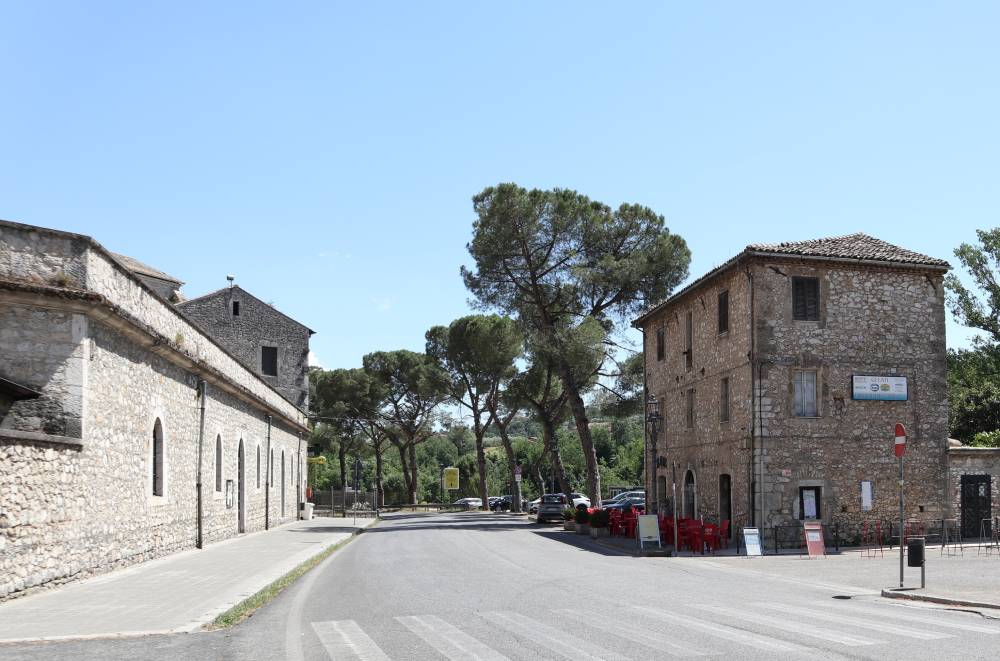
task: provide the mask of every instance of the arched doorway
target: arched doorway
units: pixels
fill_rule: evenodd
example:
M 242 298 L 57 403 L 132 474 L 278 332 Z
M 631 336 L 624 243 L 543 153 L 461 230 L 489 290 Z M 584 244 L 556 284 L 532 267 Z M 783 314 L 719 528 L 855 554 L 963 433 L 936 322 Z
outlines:
M 237 478 L 238 484 L 237 488 L 238 500 L 238 532 L 242 533 L 246 532 L 246 503 L 245 492 L 246 488 L 245 469 L 245 458 L 244 441 L 240 439 L 238 450 L 238 467 Z
M 688 469 L 685 474 L 683 490 L 683 517 L 692 519 L 696 517 L 697 510 L 696 495 L 696 482 L 693 470 Z
M 720 523 L 726 520 L 730 521 L 730 525 L 727 531 L 727 537 L 731 539 L 732 533 L 732 521 L 731 475 L 727 474 L 720 474 L 719 479 L 719 501 Z
M 285 453 L 282 449 L 281 458 L 281 516 L 285 518 L 286 508 L 286 472 Z

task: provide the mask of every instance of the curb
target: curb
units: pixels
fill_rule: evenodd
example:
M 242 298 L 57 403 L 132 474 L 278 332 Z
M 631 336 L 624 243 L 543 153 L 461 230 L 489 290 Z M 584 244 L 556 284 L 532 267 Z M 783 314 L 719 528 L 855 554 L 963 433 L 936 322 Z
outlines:
M 892 599 L 918 601 L 934 603 L 945 605 L 973 608 L 984 608 L 1000 610 L 1000 604 L 958 599 L 927 594 L 918 594 L 897 592 L 889 589 L 884 589 L 880 592 L 882 597 Z

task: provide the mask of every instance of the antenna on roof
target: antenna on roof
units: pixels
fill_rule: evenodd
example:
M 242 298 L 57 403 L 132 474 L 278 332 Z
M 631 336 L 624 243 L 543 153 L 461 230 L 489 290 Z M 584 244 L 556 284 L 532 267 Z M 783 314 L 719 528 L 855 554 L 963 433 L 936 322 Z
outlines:
M 226 276 L 226 278 L 229 283 L 231 289 L 234 285 L 235 276 L 231 274 L 230 274 Z

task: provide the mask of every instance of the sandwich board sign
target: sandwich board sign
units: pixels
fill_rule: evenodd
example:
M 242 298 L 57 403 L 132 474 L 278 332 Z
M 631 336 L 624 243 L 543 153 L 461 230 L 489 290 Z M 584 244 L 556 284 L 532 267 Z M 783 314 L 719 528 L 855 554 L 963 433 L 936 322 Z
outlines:
M 744 542 L 746 550 L 746 554 L 749 558 L 753 556 L 762 557 L 762 550 L 760 532 L 759 528 L 752 528 L 744 527 L 743 530 Z
M 645 543 L 651 543 L 655 542 L 657 546 L 661 546 L 658 518 L 654 513 L 649 515 L 639 515 L 637 518 L 637 537 L 641 549 Z
M 821 521 L 806 521 L 803 525 L 805 540 L 809 556 L 812 557 L 826 555 L 822 526 Z

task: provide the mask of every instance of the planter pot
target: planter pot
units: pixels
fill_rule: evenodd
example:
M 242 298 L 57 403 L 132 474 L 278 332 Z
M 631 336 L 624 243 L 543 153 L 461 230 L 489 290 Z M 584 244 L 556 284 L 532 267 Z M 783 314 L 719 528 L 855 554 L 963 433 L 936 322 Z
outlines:
M 590 526 L 587 524 L 576 524 L 576 533 L 586 535 L 590 533 Z
M 564 530 L 572 532 L 576 530 L 576 525 L 574 521 L 570 520 L 564 520 Z
M 590 527 L 590 533 L 591 537 L 596 539 L 609 536 L 609 529 L 606 527 L 602 527 L 598 528 Z

